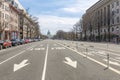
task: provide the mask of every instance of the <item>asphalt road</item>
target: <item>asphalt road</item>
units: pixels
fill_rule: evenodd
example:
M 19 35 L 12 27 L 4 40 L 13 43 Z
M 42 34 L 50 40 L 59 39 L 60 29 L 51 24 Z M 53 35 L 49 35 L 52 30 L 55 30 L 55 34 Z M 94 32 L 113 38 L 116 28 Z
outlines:
M 107 58 L 104 52 L 91 48 L 86 49 L 83 45 L 78 45 L 77 43 L 73 43 L 68 41 L 46 40 L 42 41 L 19 46 L 18 47 L 14 47 L 0 51 L 0 80 L 120 80 L 120 67 L 119 62 L 120 60 L 115 58 L 116 57 L 120 56 L 119 55 L 118 53 L 113 53 L 111 52 L 110 56 L 110 60 L 109 69 L 107 69 Z M 77 44 L 78 46 L 76 47 L 75 45 Z

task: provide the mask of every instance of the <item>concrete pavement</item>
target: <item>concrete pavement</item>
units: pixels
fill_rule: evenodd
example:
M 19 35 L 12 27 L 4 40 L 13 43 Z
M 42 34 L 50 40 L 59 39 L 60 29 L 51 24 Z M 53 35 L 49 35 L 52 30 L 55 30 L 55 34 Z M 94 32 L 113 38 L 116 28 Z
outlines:
M 77 52 L 76 53 L 75 47 L 69 47 L 67 46 L 72 46 L 66 41 L 47 40 L 43 41 L 28 44 L 17 47 L 3 51 L 0 52 L 0 80 L 120 80 L 120 74 L 119 74 L 115 72 L 110 69 L 105 69 L 106 67 L 99 64 L 83 56 L 77 53 L 80 53 L 85 54 L 85 48 L 81 47 L 79 47 Z M 93 55 L 88 54 L 88 57 L 92 57 L 91 58 L 101 62 L 101 63 L 106 64 L 106 63 L 103 59 L 105 58 L 103 57 L 99 57 L 101 56 L 94 53 Z M 114 65 L 110 66 L 116 69 L 116 70 L 120 70 L 119 67 L 119 66 Z M 117 56 L 113 54 L 113 58 Z M 14 72 L 14 68 L 16 69 Z M 103 54 L 100 55 L 104 56 Z M 17 67 L 14 66 L 17 65 Z M 67 45 L 64 45 L 65 44 Z M 90 53 L 90 50 L 89 51 Z

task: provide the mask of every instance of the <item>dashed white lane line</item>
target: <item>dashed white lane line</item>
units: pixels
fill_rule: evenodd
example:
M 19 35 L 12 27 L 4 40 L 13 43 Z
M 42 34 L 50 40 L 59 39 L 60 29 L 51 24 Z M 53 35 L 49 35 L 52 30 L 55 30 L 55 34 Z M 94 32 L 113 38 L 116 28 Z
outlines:
M 50 48 L 53 50 L 54 50 L 54 48 Z
M 30 47 L 25 50 L 24 50 L 17 54 L 1 62 L 0 61 L 0 65 L 16 57 L 22 54 L 27 50 L 28 50 L 33 47 L 35 47 L 36 46 L 32 46 L 32 47 Z
M 98 64 L 99 64 L 104 67 L 107 67 L 107 65 L 94 59 L 90 57 L 87 57 L 88 59 Z M 74 50 L 63 45 L 64 44 L 59 43 L 58 44 L 63 46 L 68 49 L 77 53 L 84 57 L 85 57 L 87 56 L 81 53 L 76 50 Z M 120 71 L 112 67 L 109 67 L 110 70 L 120 75 Z
M 66 48 L 63 47 L 55 47 L 50 49 L 54 50 L 62 50 Z
M 117 57 L 115 58 L 120 60 L 120 57 Z
M 41 80 L 45 80 L 46 71 L 47 65 L 48 53 L 49 45 L 47 45 L 46 53 L 45 58 L 43 70 L 42 76 Z
M 115 65 L 120 67 L 120 64 L 117 62 L 109 61 L 110 64 Z M 103 59 L 103 61 L 107 62 L 108 60 L 107 59 Z
M 45 48 L 36 48 L 33 50 L 45 50 Z
M 57 44 L 54 44 L 54 46 L 57 46 Z
M 44 45 L 39 45 L 42 47 Z

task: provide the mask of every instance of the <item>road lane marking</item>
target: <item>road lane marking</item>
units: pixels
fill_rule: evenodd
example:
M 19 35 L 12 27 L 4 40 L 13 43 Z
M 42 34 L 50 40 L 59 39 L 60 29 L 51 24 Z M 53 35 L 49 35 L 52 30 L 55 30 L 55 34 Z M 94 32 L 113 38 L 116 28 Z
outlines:
M 39 45 L 42 47 L 44 45 Z
M 44 65 L 43 69 L 42 78 L 41 80 L 45 80 L 46 71 L 47 65 L 48 53 L 49 45 L 47 45 L 46 53 L 45 58 Z
M 28 59 L 23 60 L 20 64 L 14 64 L 14 67 L 13 71 L 15 72 L 24 67 L 30 64 L 31 63 L 27 63 L 28 61 Z
M 120 60 L 120 57 L 116 57 L 116 59 Z
M 96 52 L 92 54 L 98 55 L 105 58 L 107 54 L 108 53 L 104 53 L 107 51 L 103 51 L 99 50 L 99 51 L 92 49 L 88 49 Z M 110 58 L 110 59 L 115 61 L 120 62 L 120 60 L 116 59 L 117 58 L 113 59 L 115 58 Z M 118 55 L 113 53 L 109 52 L 109 54 L 117 55 L 118 57 Z M 81 48 L 87 49 L 84 47 L 78 46 Z M 89 54 L 88 53 L 88 55 L 89 55 Z M 119 56 L 120 56 L 120 55 L 119 55 Z
M 73 68 L 77 68 L 77 61 L 74 61 L 69 58 L 70 57 L 65 57 L 65 60 L 67 61 L 62 61 L 65 63 L 73 67 Z
M 0 65 L 16 57 L 24 53 L 25 52 L 27 51 L 25 50 L 24 50 L 19 53 L 5 60 L 1 62 L 0 61 Z M 33 48 L 31 47 L 36 47 L 34 46 L 27 48 L 28 49 Z
M 14 47 L 9 48 L 0 50 L 0 54 L 2 52 L 14 50 L 14 49 L 23 47 L 24 46 L 24 47 L 32 45 L 30 44 L 31 45 L 25 44 L 23 45 L 21 45 Z
M 57 46 L 57 44 L 54 44 L 54 46 Z
M 36 50 L 37 51 L 41 50 L 45 50 L 45 48 L 31 48 L 30 51 Z
M 82 53 L 90 56 L 94 56 L 93 52 L 84 52 Z
M 94 59 L 90 57 L 87 57 L 88 59 L 98 64 L 99 64 L 104 67 L 107 67 L 107 65 L 101 62 Z M 68 49 L 79 54 L 84 57 L 85 57 L 87 56 L 77 51 L 67 47 L 60 43 L 58 43 L 58 44 L 63 46 Z M 109 67 L 110 70 L 120 75 L 120 71 L 112 67 Z
M 120 64 L 117 62 L 109 61 L 110 64 L 115 65 L 120 67 Z M 108 60 L 107 59 L 103 59 L 103 61 L 107 62 Z
M 45 50 L 45 48 L 36 48 L 33 50 Z
M 54 48 L 50 48 L 53 50 L 54 50 Z
M 50 49 L 54 50 L 64 50 L 66 48 L 62 47 L 55 47 Z

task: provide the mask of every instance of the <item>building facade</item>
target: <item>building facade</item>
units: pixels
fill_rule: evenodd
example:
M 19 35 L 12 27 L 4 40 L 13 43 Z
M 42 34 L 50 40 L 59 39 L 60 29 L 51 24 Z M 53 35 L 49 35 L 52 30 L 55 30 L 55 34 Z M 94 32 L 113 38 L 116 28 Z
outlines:
M 81 36 L 85 39 L 83 40 L 99 41 L 114 41 L 119 40 L 120 34 L 120 0 L 99 0 L 99 1 L 89 8 L 83 16 L 83 36 Z
M 39 34 L 40 36 L 39 27 L 39 23 L 32 19 L 30 15 L 26 11 L 19 2 L 18 0 L 2 0 L 4 1 L 0 1 L 0 40 L 4 40 L 19 39 L 34 38 L 36 37 L 36 33 L 38 37 Z
M 9 39 L 10 37 L 10 32 L 9 34 L 10 30 L 9 24 L 10 22 L 10 15 L 9 8 L 10 10 L 9 5 L 9 3 L 7 2 L 3 2 L 5 3 L 1 3 L 0 6 L 0 39 L 4 40 L 5 39 Z

